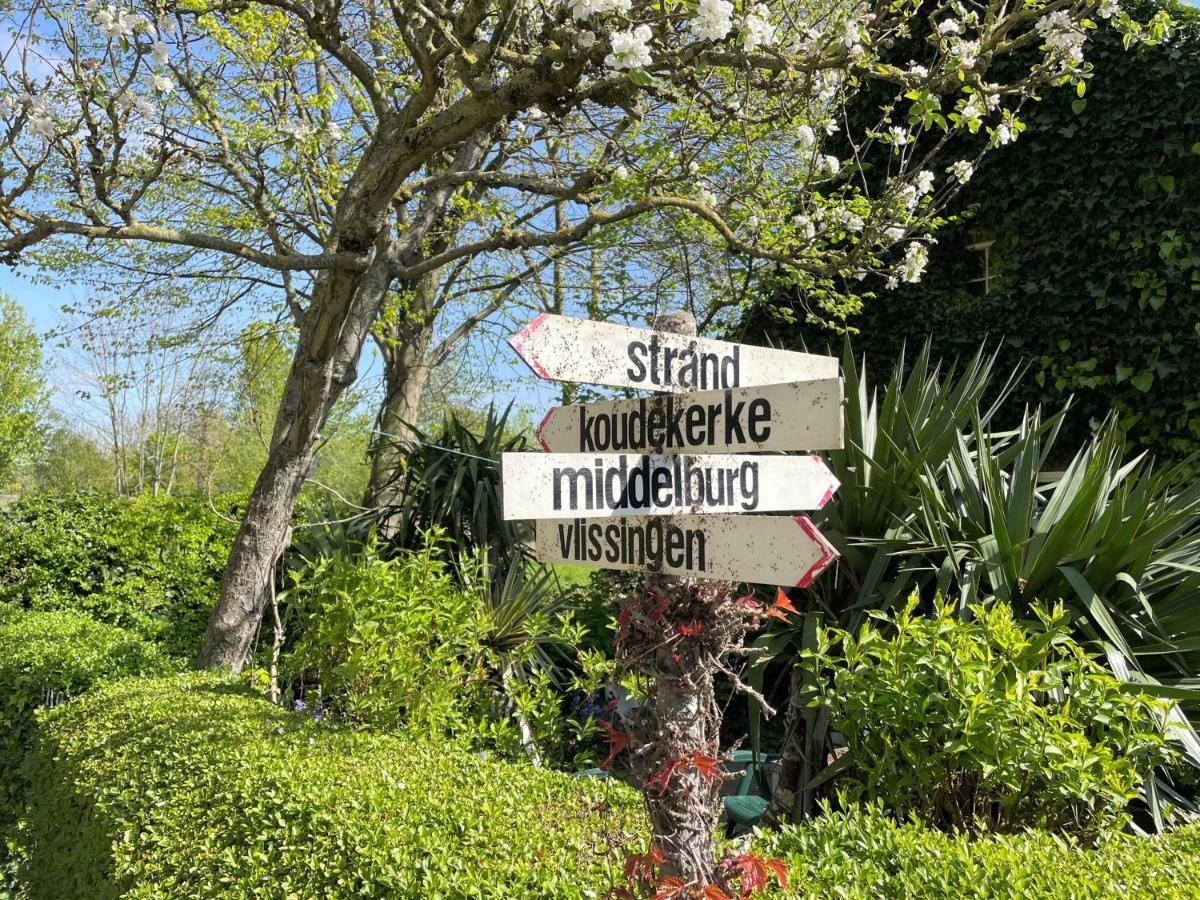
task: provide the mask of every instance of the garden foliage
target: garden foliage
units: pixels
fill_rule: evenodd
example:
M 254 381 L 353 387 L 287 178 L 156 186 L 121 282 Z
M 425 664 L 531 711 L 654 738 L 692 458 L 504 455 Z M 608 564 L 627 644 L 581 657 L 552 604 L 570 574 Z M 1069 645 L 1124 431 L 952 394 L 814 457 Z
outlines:
M 209 611 L 215 602 L 234 529 L 201 502 L 169 497 L 116 498 L 92 492 L 29 496 L 0 511 L 0 601 L 35 610 L 80 609 L 100 621 L 124 627 L 161 644 L 172 655 L 191 658 L 197 653 Z
M 615 781 L 579 778 L 459 752 L 444 745 L 365 733 L 282 709 L 213 674 L 158 679 L 130 679 L 88 694 L 86 703 L 69 704 L 42 717 L 40 741 L 28 767 L 37 801 L 28 821 L 34 852 L 26 874 L 32 897 L 202 897 L 313 898 L 337 897 L 442 898 L 477 897 L 568 898 L 602 893 L 622 878 L 615 842 L 645 843 L 637 794 Z
M 1165 704 L 1124 692 L 1118 682 L 1071 639 L 1064 610 L 1039 611 L 1036 623 L 1014 622 L 1011 607 L 1001 601 L 973 606 L 966 618 L 940 599 L 929 616 L 916 615 L 916 595 L 894 617 L 877 613 L 855 633 L 831 629 L 823 631 L 818 652 L 807 659 L 823 676 L 811 699 L 828 711 L 831 728 L 843 736 L 847 750 L 827 773 L 843 800 L 878 803 L 896 816 L 949 830 L 1002 833 L 1035 828 L 1090 837 L 1103 828 L 1119 827 L 1148 772 L 1172 757 L 1164 739 Z
M 1190 825 L 1156 837 L 1140 837 L 1115 832 L 1103 835 L 1094 847 L 1085 847 L 1070 839 L 1038 831 L 981 838 L 939 832 L 911 822 L 898 824 L 878 811 L 860 810 L 845 814 L 830 813 L 781 831 L 759 834 L 757 851 L 787 861 L 789 872 L 788 898 L 863 900 L 888 897 L 927 900 L 968 897 L 1001 900 L 1129 900 L 1135 898 L 1186 900 L 1200 895 L 1200 826 Z
M 583 640 L 548 572 L 512 568 L 504 578 L 494 580 L 479 552 L 450 564 L 444 557 L 445 540 L 431 535 L 420 549 L 384 559 L 372 541 L 356 553 L 321 556 L 294 573 L 295 583 L 280 599 L 290 606 L 295 641 L 284 657 L 282 668 L 294 694 L 311 707 L 319 703 L 339 718 L 380 731 L 404 730 L 511 755 L 521 751 L 543 758 L 565 751 L 561 699 L 555 681 L 566 650 Z

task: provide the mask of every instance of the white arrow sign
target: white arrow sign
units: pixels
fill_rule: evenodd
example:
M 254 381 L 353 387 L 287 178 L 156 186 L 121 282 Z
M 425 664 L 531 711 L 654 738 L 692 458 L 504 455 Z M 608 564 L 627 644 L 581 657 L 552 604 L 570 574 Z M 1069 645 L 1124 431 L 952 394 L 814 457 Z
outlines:
M 548 452 L 580 452 L 652 451 L 659 453 L 730 451 L 791 451 L 841 448 L 842 444 L 842 379 L 834 378 L 765 386 L 665 395 L 626 401 L 606 402 L 551 408 L 537 429 L 537 439 Z
M 837 553 L 806 516 L 714 516 L 634 517 L 618 519 L 593 519 L 539 520 L 536 524 L 535 553 L 542 562 L 621 570 L 651 571 L 721 580 L 805 587 L 837 557 Z
M 542 313 L 509 340 L 516 351 L 540 378 L 662 391 L 680 391 L 743 387 L 838 377 L 839 371 L 837 358 L 698 338 Z
M 504 519 L 524 519 L 645 515 L 675 515 L 821 509 L 833 494 L 839 483 L 818 456 L 693 455 L 537 453 L 504 453 L 502 459 L 503 509 Z

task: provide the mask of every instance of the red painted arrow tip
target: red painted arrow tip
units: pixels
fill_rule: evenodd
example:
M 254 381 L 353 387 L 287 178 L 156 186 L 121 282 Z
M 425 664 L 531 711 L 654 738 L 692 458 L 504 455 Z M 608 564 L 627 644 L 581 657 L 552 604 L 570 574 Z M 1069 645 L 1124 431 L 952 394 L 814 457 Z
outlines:
M 544 379 L 551 378 L 548 372 L 541 364 L 527 355 L 526 346 L 530 337 L 548 318 L 548 314 L 542 313 L 529 322 L 507 341 L 518 354 L 521 359 L 540 377 Z
M 551 448 L 542 435 L 543 430 L 557 408 L 552 407 L 546 413 L 535 430 L 535 435 L 537 439 L 546 452 L 551 452 Z
M 800 588 L 807 588 L 820 573 L 839 556 L 837 551 L 824 537 L 807 516 L 795 516 L 795 521 L 818 546 L 821 550 L 821 556 L 804 574 L 795 585 Z

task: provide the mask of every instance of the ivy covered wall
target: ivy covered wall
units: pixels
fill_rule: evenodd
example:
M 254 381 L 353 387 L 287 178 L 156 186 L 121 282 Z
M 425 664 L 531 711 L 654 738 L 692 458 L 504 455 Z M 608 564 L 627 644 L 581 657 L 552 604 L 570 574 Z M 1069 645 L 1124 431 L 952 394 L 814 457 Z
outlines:
M 1027 363 L 1029 371 L 1013 400 L 1015 412 L 1026 403 L 1044 402 L 1056 408 L 1074 394 L 1075 408 L 1066 425 L 1070 445 L 1086 441 L 1090 423 L 1116 410 L 1134 442 L 1173 459 L 1200 448 L 1200 12 L 1189 7 L 1169 7 L 1181 26 L 1169 45 L 1125 51 L 1118 36 L 1101 28 L 1085 50 L 1096 71 L 1083 100 L 1070 89 L 1048 91 L 1042 102 L 1027 110 L 1028 129 L 1017 143 L 987 156 L 953 210 L 963 219 L 940 230 L 924 282 L 891 292 L 878 288 L 851 324 L 860 331 L 854 343 L 877 367 L 896 358 L 903 343 L 918 345 L 929 335 L 942 356 L 969 356 L 985 338 L 1000 343 L 1005 368 Z M 786 344 L 841 345 L 841 337 L 816 326 L 760 322 L 748 330 Z M 989 241 L 987 294 L 982 283 L 985 255 L 981 247 Z

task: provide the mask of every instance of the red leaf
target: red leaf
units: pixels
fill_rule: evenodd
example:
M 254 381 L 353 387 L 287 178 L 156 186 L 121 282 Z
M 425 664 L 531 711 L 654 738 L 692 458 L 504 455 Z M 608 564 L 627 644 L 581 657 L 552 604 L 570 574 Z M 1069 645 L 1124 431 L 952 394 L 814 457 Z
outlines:
M 665 793 L 669 785 L 670 780 L 680 763 L 680 760 L 671 760 L 651 776 L 644 785 L 644 789 L 648 790 L 654 787 L 659 787 L 660 796 Z
M 721 762 L 716 758 L 704 754 L 699 750 L 693 750 L 691 754 L 684 759 L 685 763 L 705 777 L 716 780 L 721 780 L 724 776 L 719 767 Z
M 731 900 L 730 895 L 717 885 L 711 884 L 705 888 L 704 892 L 700 896 L 702 900 Z
M 700 622 L 697 620 L 690 625 L 684 624 L 677 625 L 677 629 L 680 635 L 688 637 L 694 637 L 699 635 L 702 631 L 702 627 Z
M 766 617 L 786 620 L 788 613 L 797 613 L 797 611 L 785 594 L 782 589 L 778 589 L 777 595 L 774 604 L 765 612 Z
M 600 719 L 598 723 L 604 732 L 610 746 L 608 757 L 600 764 L 599 768 L 607 769 L 618 754 L 622 752 L 629 744 L 629 735 L 616 729 L 607 721 Z
M 666 876 L 658 881 L 655 886 L 656 892 L 653 896 L 653 900 L 672 900 L 684 896 L 687 887 L 680 877 L 674 876 Z
M 788 886 L 787 867 L 786 863 L 781 860 L 774 859 L 766 861 L 766 865 L 775 876 L 778 881 L 781 888 L 786 890 Z
M 654 607 L 650 613 L 650 618 L 654 620 L 660 619 L 665 613 L 669 604 L 669 599 L 661 594 L 651 590 L 648 596 L 655 603 Z
M 620 610 L 618 618 L 618 631 L 622 633 L 626 631 L 632 618 L 632 611 L 627 607 Z

